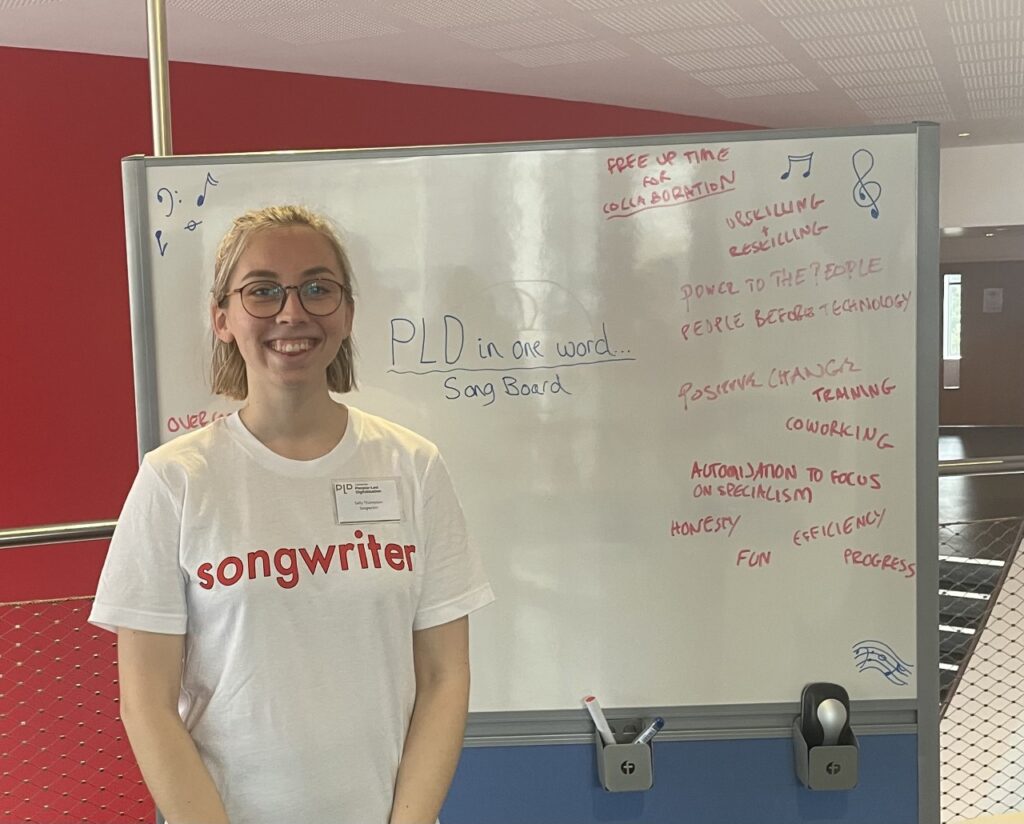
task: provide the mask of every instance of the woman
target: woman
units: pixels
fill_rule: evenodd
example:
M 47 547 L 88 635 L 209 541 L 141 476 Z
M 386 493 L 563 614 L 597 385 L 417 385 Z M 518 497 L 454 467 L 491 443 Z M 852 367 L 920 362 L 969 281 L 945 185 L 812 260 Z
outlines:
M 117 632 L 122 719 L 149 790 L 170 824 L 328 824 L 427 824 L 436 820 L 461 751 L 468 697 L 468 613 L 494 600 L 477 557 L 467 544 L 463 516 L 442 458 L 432 444 L 406 429 L 333 400 L 328 391 L 347 392 L 355 387 L 351 330 L 355 306 L 351 268 L 340 243 L 325 219 L 298 206 L 253 211 L 237 218 L 217 250 L 212 304 L 214 391 L 246 402 L 241 411 L 163 445 L 145 457 L 112 540 L 89 621 Z

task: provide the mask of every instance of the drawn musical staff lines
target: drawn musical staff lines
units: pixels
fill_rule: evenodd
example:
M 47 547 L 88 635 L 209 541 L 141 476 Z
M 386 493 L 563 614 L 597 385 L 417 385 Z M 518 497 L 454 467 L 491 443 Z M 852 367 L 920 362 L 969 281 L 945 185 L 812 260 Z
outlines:
M 165 225 L 154 231 L 154 238 L 160 257 L 164 257 L 171 243 L 169 233 L 180 226 L 184 230 L 193 234 L 204 222 L 193 217 L 189 217 L 183 224 L 178 224 L 176 219 L 172 225 Z M 158 204 L 166 208 L 166 213 L 162 217 L 166 220 L 174 217 L 175 206 L 182 203 L 178 190 L 163 186 L 155 192 L 155 197 Z M 201 208 L 207 203 L 210 187 L 217 187 L 220 182 L 211 172 L 207 170 L 202 190 L 196 198 L 196 207 Z
M 808 178 L 811 173 L 814 153 L 810 152 L 802 155 L 795 155 L 791 154 L 787 155 L 788 165 L 787 169 L 780 177 L 781 180 L 786 180 L 790 177 L 794 163 L 798 164 L 806 163 L 806 170 L 800 175 L 804 178 Z
M 862 208 L 868 208 L 872 219 L 878 219 L 880 213 L 877 205 L 882 193 L 882 187 L 879 182 L 866 179 L 874 167 L 874 155 L 868 150 L 862 148 L 853 153 L 852 158 L 853 169 L 857 179 L 853 189 L 853 196 L 855 203 Z M 864 163 L 868 164 L 865 168 L 861 169 Z
M 891 683 L 900 686 L 907 686 L 914 665 L 903 660 L 888 644 L 874 640 L 865 640 L 854 644 L 853 649 L 854 660 L 859 673 L 869 670 L 875 670 L 879 672 Z

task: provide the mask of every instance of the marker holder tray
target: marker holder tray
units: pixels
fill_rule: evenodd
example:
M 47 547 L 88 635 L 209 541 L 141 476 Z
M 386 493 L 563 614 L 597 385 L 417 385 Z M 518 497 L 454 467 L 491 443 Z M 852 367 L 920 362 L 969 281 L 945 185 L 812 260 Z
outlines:
M 615 737 L 616 744 L 605 744 L 600 734 L 595 731 L 594 736 L 597 758 L 598 773 L 601 785 L 609 792 L 632 792 L 649 790 L 653 785 L 653 754 L 651 743 L 637 744 L 631 743 L 647 725 L 642 718 L 631 719 L 609 720 L 609 725 Z
M 839 739 L 840 743 L 834 746 L 813 746 L 809 748 L 798 717 L 794 721 L 792 729 L 794 748 L 795 767 L 798 778 L 803 785 L 812 790 L 852 790 L 858 784 L 858 741 L 852 729 L 847 728 Z

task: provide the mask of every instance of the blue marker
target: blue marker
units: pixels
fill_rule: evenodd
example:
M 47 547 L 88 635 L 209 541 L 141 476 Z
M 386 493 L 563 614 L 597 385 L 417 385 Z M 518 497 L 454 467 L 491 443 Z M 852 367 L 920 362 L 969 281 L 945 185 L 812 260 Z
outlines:
M 656 717 L 652 723 L 641 733 L 637 737 L 632 744 L 645 744 L 652 740 L 655 735 L 664 727 L 664 719 L 660 717 Z

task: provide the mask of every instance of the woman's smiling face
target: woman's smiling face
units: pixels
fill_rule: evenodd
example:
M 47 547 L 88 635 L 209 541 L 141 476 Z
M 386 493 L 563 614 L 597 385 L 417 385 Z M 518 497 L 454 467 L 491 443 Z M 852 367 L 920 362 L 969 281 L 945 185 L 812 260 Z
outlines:
M 331 244 L 318 232 L 306 226 L 289 226 L 259 231 L 250 238 L 232 272 L 226 299 L 212 310 L 213 331 L 221 341 L 236 343 L 245 363 L 250 396 L 275 388 L 304 388 L 327 391 L 327 369 L 336 356 L 343 341 L 350 335 L 354 308 L 346 291 L 337 310 L 327 315 L 310 314 L 302 305 L 296 290 L 288 290 L 284 307 L 274 317 L 255 318 L 244 308 L 240 294 L 232 291 L 256 282 L 298 287 L 316 278 L 328 278 L 349 287 Z

